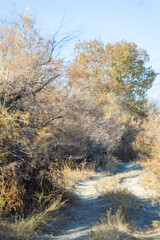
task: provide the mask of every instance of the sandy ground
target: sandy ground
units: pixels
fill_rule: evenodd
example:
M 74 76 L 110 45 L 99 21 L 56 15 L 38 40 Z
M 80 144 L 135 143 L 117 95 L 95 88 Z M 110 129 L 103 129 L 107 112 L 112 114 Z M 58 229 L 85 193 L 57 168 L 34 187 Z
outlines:
M 110 176 L 106 175 L 99 176 L 95 176 L 91 179 L 86 181 L 80 181 L 74 185 L 74 190 L 80 201 L 75 205 L 71 207 L 67 213 L 67 211 L 61 212 L 60 216 L 62 225 L 61 226 L 62 230 L 56 235 L 51 234 L 46 234 L 38 238 L 39 239 L 48 240 L 46 239 L 55 240 L 77 240 L 84 239 L 89 233 L 92 227 L 96 224 L 99 219 L 107 210 L 103 205 L 103 201 L 99 201 L 99 194 L 97 190 L 96 185 L 99 181 L 104 180 L 109 181 Z M 139 164 L 133 163 L 132 164 L 122 163 L 119 168 L 117 174 L 120 174 L 119 182 L 121 189 L 127 188 L 131 192 L 137 196 L 142 203 L 143 208 L 141 211 L 140 216 L 138 222 L 138 227 L 142 229 L 142 235 L 145 228 L 151 227 L 152 223 L 152 220 L 160 220 L 158 213 L 159 209 L 158 206 L 152 206 L 152 202 L 151 199 L 153 195 L 153 192 L 145 189 L 141 184 L 141 178 L 145 172 L 140 166 Z M 156 232 L 150 231 L 147 236 L 140 238 L 143 239 L 147 239 L 144 237 L 153 237 L 150 239 L 160 240 L 160 234 Z M 132 174 L 127 174 L 132 170 Z

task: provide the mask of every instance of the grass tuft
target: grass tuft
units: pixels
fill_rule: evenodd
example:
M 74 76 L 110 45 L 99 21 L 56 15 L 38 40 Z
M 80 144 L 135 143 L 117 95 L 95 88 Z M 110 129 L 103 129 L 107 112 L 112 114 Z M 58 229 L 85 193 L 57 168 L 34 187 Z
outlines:
M 112 209 L 111 209 L 108 211 L 106 216 L 101 218 L 100 222 L 95 225 L 91 231 L 91 233 L 87 239 L 90 240 L 113 240 L 128 240 L 137 239 L 130 235 L 131 229 L 128 223 L 126 223 L 125 219 L 122 213 L 122 210 L 119 208 L 115 214 L 112 214 Z

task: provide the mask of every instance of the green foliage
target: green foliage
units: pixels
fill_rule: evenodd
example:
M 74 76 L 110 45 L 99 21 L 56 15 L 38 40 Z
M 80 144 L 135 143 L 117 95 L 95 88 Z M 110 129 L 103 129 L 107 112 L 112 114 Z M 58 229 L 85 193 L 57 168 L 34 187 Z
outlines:
M 76 56 L 72 65 L 69 71 L 69 75 L 73 82 L 77 80 L 79 86 L 82 85 L 88 88 L 91 94 L 96 94 L 100 95 L 103 93 L 107 93 L 111 92 L 115 93 L 118 97 L 118 99 L 123 107 L 133 113 L 137 112 L 138 114 L 142 114 L 141 108 L 147 103 L 145 98 L 147 90 L 151 87 L 154 80 L 157 74 L 153 71 L 151 67 L 146 67 L 145 64 L 149 61 L 149 57 L 146 51 L 137 47 L 138 46 L 134 43 L 122 41 L 115 44 L 109 44 L 105 45 L 100 41 L 94 40 L 87 42 L 85 41 L 76 45 Z

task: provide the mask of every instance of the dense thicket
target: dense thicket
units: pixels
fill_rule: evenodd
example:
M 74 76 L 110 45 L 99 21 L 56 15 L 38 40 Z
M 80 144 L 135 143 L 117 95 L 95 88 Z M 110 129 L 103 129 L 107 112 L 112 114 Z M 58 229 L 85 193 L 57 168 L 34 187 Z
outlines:
M 80 162 L 85 159 L 89 162 L 93 161 L 103 165 L 104 157 L 115 156 L 127 161 L 135 158 L 140 148 L 135 140 L 141 129 L 141 122 L 140 117 L 147 115 L 146 92 L 151 86 L 156 76 L 155 72 L 149 67 L 144 66 L 148 59 L 148 54 L 133 43 L 123 42 L 105 45 L 98 40 L 81 43 L 76 46 L 77 55 L 71 64 L 66 64 L 54 53 L 59 45 L 55 38 L 48 40 L 39 34 L 35 27 L 35 23 L 26 11 L 24 16 L 19 17 L 16 21 L 9 23 L 4 22 L 1 27 L 0 36 L 0 213 L 5 216 L 10 212 L 24 213 L 27 209 L 32 210 L 35 206 L 35 193 L 41 193 L 45 196 L 52 194 L 53 199 L 64 192 L 63 185 L 58 182 L 63 179 L 60 170 L 62 162 L 70 158 L 75 163 Z

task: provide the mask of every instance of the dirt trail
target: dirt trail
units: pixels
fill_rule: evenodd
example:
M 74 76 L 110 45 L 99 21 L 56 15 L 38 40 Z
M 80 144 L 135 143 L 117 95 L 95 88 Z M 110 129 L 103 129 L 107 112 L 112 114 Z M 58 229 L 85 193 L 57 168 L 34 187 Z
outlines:
M 56 236 L 48 235 L 47 236 L 40 239 L 47 240 L 45 239 L 60 240 L 84 239 L 84 235 L 85 237 L 89 232 L 91 227 L 98 221 L 100 216 L 101 216 L 101 204 L 98 200 L 99 195 L 96 190 L 94 186 L 95 184 L 101 177 L 95 177 L 90 180 L 85 181 L 81 181 L 75 184 L 74 187 L 75 192 L 79 199 L 79 203 L 71 208 L 68 215 L 65 219 L 62 232 Z
M 62 228 L 63 230 L 55 236 L 56 235 L 49 234 L 39 238 L 38 239 L 48 240 L 46 239 L 55 240 L 71 240 L 75 239 L 76 240 L 85 239 L 85 236 L 87 236 L 91 229 L 96 223 L 103 214 L 108 210 L 103 208 L 103 201 L 99 201 L 99 194 L 96 189 L 95 186 L 98 181 L 103 179 L 108 181 L 111 176 L 103 175 L 101 176 L 95 176 L 91 179 L 86 181 L 81 181 L 75 184 L 74 187 L 75 192 L 78 196 L 80 200 L 79 204 L 72 207 L 68 213 L 67 217 L 62 211 L 61 218 L 64 219 Z M 126 172 L 126 177 L 123 173 L 123 177 L 120 180 L 120 185 L 122 189 L 127 188 L 131 192 L 137 196 L 140 200 L 142 202 L 143 208 L 141 212 L 141 216 L 138 222 L 139 227 L 143 228 L 151 226 L 152 220 L 160 220 L 160 218 L 158 215 L 158 206 L 152 206 L 151 202 L 152 192 L 145 189 L 140 183 L 141 177 L 144 173 L 144 170 L 137 164 L 129 164 L 123 163 L 118 170 L 118 174 Z M 160 235 L 158 234 L 154 239 L 160 239 Z M 127 172 L 132 171 L 132 177 Z

